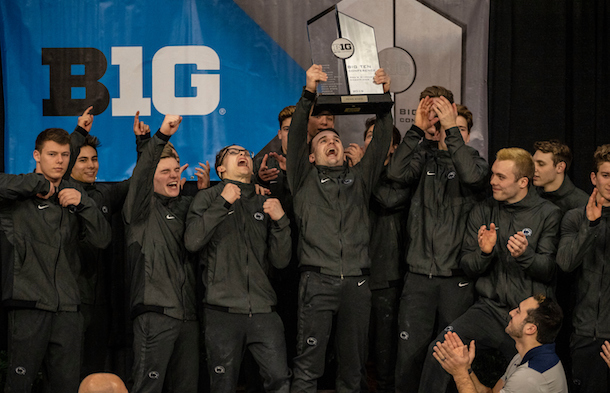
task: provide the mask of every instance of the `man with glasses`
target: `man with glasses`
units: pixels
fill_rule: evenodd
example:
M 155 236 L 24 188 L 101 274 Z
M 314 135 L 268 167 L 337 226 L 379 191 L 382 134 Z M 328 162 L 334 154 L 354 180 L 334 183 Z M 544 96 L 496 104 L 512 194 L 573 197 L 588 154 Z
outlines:
M 203 269 L 203 280 L 206 290 L 204 298 L 204 329 L 211 388 L 212 392 L 235 392 L 243 353 L 247 347 L 259 365 L 266 391 L 289 392 L 291 374 L 286 362 L 286 348 L 282 322 L 275 310 L 277 298 L 267 276 L 270 267 L 283 268 L 289 263 L 291 255 L 291 245 L 289 221 L 278 199 L 258 195 L 252 182 L 253 164 L 251 153 L 240 146 L 230 145 L 220 150 L 216 157 L 215 168 L 221 182 L 209 189 L 201 191 L 196 195 L 188 213 L 185 240 L 187 251 L 198 253 Z

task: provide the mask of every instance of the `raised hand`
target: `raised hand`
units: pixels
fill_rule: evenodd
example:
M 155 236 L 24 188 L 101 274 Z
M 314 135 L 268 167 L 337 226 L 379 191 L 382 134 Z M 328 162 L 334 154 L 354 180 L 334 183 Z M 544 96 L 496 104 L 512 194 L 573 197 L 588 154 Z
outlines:
M 258 175 L 260 179 L 266 182 L 268 182 L 277 178 L 279 174 L 279 170 L 276 168 L 268 168 L 267 164 L 268 156 L 266 153 L 262 160 L 261 165 L 258 172 Z
M 274 198 L 268 198 L 263 204 L 263 211 L 270 216 L 272 220 L 276 221 L 282 218 L 285 214 L 281 204 L 278 199 Z
M 322 66 L 314 64 L 306 71 L 306 89 L 312 93 L 316 93 L 318 84 L 320 82 L 328 81 L 328 77 L 326 73 L 322 71 Z
M 199 167 L 195 168 L 195 175 L 197 178 L 197 187 L 199 190 L 209 188 L 210 186 L 210 165 L 208 161 L 205 162 L 207 164 L 199 163 Z
M 444 343 L 437 342 L 434 348 L 433 356 L 448 373 L 454 375 L 460 372 L 467 372 L 473 359 L 475 350 L 474 341 L 470 343 L 470 352 L 468 346 L 464 345 L 455 347 L 449 342 L 446 339 Z
M 513 257 L 516 258 L 520 256 L 524 253 L 527 248 L 528 242 L 527 237 L 521 231 L 510 237 L 507 244 L 507 248 Z
M 187 163 L 180 167 L 180 175 L 179 173 L 180 179 L 180 189 L 183 189 L 184 185 L 185 184 L 187 180 L 186 178 L 182 178 L 182 173 L 188 168 L 189 164 Z
M 362 158 L 364 155 L 364 151 L 362 147 L 355 143 L 350 143 L 350 144 L 345 150 L 345 155 L 348 160 L 348 162 L 349 166 L 353 166 L 360 162 Z
M 415 121 L 415 125 L 421 129 L 427 132 L 437 121 L 438 123 L 438 118 L 434 117 L 433 119 L 430 119 L 430 115 L 433 103 L 433 100 L 427 96 L 419 102 L 418 107 L 416 111 Z
M 383 88 L 385 93 L 389 92 L 390 90 L 391 77 L 388 75 L 382 67 L 375 72 L 374 79 L 374 83 L 377 84 L 383 84 Z
M 465 347 L 461 339 L 457 333 L 451 331 L 445 334 L 445 341 L 451 348 L 456 349 Z M 474 340 L 470 342 L 469 359 L 469 368 L 472 363 L 474 359 L 475 355 L 475 345 Z
M 488 254 L 492 252 L 495 246 L 497 239 L 496 227 L 494 223 L 491 223 L 488 230 L 486 225 L 482 225 L 479 229 L 478 234 L 478 243 L 481 251 Z
M 225 200 L 231 204 L 232 204 L 238 199 L 240 199 L 241 195 L 241 189 L 236 185 L 232 183 L 227 183 L 223 189 L 221 195 Z
M 59 202 L 62 207 L 67 207 L 71 205 L 76 206 L 80 205 L 81 199 L 81 193 L 77 190 L 73 188 L 65 188 L 58 193 L 58 198 Z
M 586 214 L 589 221 L 594 221 L 600 218 L 602 213 L 602 206 L 610 202 L 604 198 L 595 187 L 590 197 L 586 207 Z
M 139 111 L 137 111 L 134 117 L 133 131 L 136 136 L 139 135 L 145 135 L 149 133 L 150 133 L 150 127 L 143 122 L 139 120 Z
M 160 128 L 160 132 L 166 135 L 170 136 L 176 133 L 181 122 L 183 118 L 179 115 L 166 115 Z
M 452 127 L 456 127 L 457 125 L 456 121 L 457 117 L 457 108 L 455 103 L 451 104 L 447 98 L 443 96 L 440 96 L 433 100 L 433 104 L 432 107 L 436 113 L 441 124 L 443 128 L 448 129 Z
M 269 157 L 275 158 L 278 163 L 279 163 L 280 169 L 286 171 L 286 157 L 282 155 L 275 152 L 270 152 L 269 155 Z
M 89 113 L 93 108 L 93 106 L 90 106 L 84 111 L 82 115 L 78 117 L 77 124 L 79 126 L 84 129 L 89 133 L 91 129 L 94 116 Z

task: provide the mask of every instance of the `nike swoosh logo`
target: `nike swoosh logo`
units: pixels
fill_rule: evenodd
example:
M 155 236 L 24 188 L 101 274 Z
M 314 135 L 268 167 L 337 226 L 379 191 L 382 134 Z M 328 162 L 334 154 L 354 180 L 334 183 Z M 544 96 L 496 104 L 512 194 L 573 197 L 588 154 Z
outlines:
M 325 183 L 331 179 L 327 178 L 324 178 L 326 179 L 323 179 L 322 178 L 321 183 Z
M 39 205 L 37 206 L 39 210 L 43 210 L 49 207 L 49 205 Z
M 168 214 L 166 215 L 166 219 L 171 220 L 177 218 L 174 216 L 170 216 L 172 215 Z
M 367 280 L 363 280 L 357 283 L 358 286 L 362 286 L 366 281 Z
M 428 171 L 427 170 L 427 175 L 429 176 L 433 176 L 436 174 L 434 172 Z
M 469 285 L 469 282 L 461 282 L 459 283 L 458 284 L 459 287 L 464 287 Z

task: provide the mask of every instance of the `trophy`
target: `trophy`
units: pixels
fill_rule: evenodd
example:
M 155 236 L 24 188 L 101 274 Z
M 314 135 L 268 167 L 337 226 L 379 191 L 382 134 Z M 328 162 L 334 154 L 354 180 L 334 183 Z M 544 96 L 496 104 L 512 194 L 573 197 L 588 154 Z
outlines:
M 308 21 L 308 32 L 313 63 L 321 65 L 324 71 L 328 76 L 328 81 L 318 85 L 318 94 L 313 113 L 327 111 L 335 115 L 348 114 L 368 114 L 388 111 L 393 104 L 391 98 L 383 92 L 383 86 L 375 84 L 373 80 L 376 70 L 380 68 L 374 28 L 347 15 L 338 11 L 336 4 Z

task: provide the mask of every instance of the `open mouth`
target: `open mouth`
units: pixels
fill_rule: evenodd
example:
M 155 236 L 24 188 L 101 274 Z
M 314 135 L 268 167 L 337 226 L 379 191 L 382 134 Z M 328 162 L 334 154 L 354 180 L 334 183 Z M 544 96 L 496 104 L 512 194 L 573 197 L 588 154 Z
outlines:
M 244 158 L 240 158 L 237 163 L 238 166 L 243 166 L 247 167 L 248 165 L 248 160 Z
M 178 187 L 178 182 L 174 181 L 169 183 L 168 182 L 167 187 L 170 188 L 174 189 Z
M 328 156 L 335 155 L 336 157 L 337 153 L 337 150 L 334 148 L 329 148 L 331 149 L 327 150 L 326 155 Z

